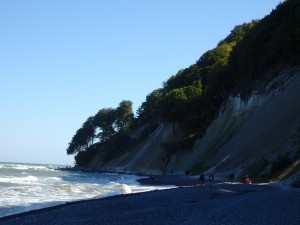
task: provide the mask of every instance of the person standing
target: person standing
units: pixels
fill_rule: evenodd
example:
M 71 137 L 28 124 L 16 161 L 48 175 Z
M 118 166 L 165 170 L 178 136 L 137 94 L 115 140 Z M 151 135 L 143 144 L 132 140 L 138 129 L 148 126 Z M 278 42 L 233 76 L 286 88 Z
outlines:
M 202 187 L 204 184 L 204 176 L 203 172 L 202 172 L 199 178 L 200 184 Z
M 212 172 L 209 176 L 209 183 L 212 184 L 214 180 L 214 174 Z
M 247 184 L 251 184 L 252 183 L 249 177 L 248 176 L 247 174 L 245 178 L 245 183 Z
M 231 183 L 233 183 L 235 176 L 233 172 L 229 175 L 229 179 Z

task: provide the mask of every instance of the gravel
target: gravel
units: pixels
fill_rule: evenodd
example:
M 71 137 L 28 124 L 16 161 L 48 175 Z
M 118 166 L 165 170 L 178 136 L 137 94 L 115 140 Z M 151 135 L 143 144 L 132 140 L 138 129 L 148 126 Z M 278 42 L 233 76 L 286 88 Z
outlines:
M 258 224 L 275 225 L 279 224 L 296 225 L 300 225 L 300 190 L 291 188 L 282 188 L 276 185 L 267 184 L 263 185 L 254 185 L 221 183 L 212 185 L 182 187 L 166 190 L 158 190 L 144 193 L 120 195 L 96 200 L 90 200 L 70 203 L 45 209 L 38 210 L 11 216 L 0 218 L 0 224 L 7 225 L 30 225 L 45 225 L 56 224 L 54 225 L 101 224 L 113 225 L 122 224 L 147 224 L 151 225 L 170 224 L 207 224 L 211 225 L 216 224 L 230 225 L 239 224 Z

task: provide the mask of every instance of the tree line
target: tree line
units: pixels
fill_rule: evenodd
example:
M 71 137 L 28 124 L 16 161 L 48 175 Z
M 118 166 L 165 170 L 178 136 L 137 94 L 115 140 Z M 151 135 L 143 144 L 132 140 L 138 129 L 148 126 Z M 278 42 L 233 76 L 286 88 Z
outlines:
M 67 154 L 76 154 L 76 165 L 84 165 L 99 151 L 105 152 L 104 157 L 119 149 L 121 142 L 123 146 L 133 141 L 130 135 L 130 131 L 145 126 L 150 120 L 153 126 L 148 126 L 141 138 L 145 138 L 160 122 L 175 124 L 179 126 L 184 134 L 183 140 L 165 146 L 166 151 L 174 151 L 190 147 L 196 138 L 201 138 L 210 124 L 215 118 L 223 102 L 231 95 L 240 95 L 246 99 L 256 84 L 270 76 L 268 71 L 279 66 L 291 66 L 300 64 L 300 1 L 294 0 L 287 0 L 278 5 L 270 14 L 261 20 L 256 20 L 236 26 L 226 38 L 218 43 L 215 48 L 206 52 L 193 64 L 187 68 L 181 70 L 164 82 L 162 87 L 152 91 L 138 109 L 135 118 L 132 109 L 132 103 L 127 100 L 122 101 L 117 109 L 109 108 L 100 109 L 97 114 L 89 118 L 75 134 L 72 139 L 67 150 Z

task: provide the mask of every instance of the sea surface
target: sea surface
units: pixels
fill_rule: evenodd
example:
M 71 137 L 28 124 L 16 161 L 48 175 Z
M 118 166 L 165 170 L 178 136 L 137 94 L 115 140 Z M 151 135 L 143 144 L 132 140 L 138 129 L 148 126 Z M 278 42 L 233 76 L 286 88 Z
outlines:
M 73 171 L 57 170 L 58 166 L 54 165 L 27 164 L 13 163 L 0 163 L 0 217 L 52 206 L 72 201 L 96 198 L 101 198 L 114 195 L 141 192 L 157 189 L 164 189 L 172 187 L 170 186 L 161 187 L 147 186 L 143 186 L 136 182 L 140 177 L 133 175 L 110 173 L 89 173 L 77 171 Z

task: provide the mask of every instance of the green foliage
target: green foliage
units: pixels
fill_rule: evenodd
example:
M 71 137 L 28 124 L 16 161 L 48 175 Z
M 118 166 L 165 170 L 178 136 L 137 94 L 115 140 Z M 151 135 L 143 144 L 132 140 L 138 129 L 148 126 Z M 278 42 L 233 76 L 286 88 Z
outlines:
M 179 124 L 186 135 L 197 135 L 200 137 L 204 134 L 207 128 L 214 119 L 225 99 L 233 92 L 249 93 L 254 83 L 261 78 L 260 73 L 264 73 L 274 59 L 271 55 L 277 56 L 283 63 L 287 61 L 278 52 L 287 52 L 291 51 L 295 53 L 293 59 L 300 57 L 294 57 L 300 54 L 296 47 L 299 45 L 299 17 L 300 13 L 298 13 L 299 5 L 296 1 L 292 0 L 278 6 L 276 10 L 269 16 L 260 21 L 256 20 L 236 26 L 227 37 L 218 44 L 215 48 L 204 53 L 196 63 L 185 69 L 179 70 L 177 74 L 172 76 L 164 83 L 162 88 L 148 96 L 155 97 L 155 101 L 148 97 L 143 104 L 140 112 L 141 118 L 146 114 L 148 119 L 152 115 L 158 115 L 164 121 Z M 284 47 L 280 43 L 284 37 L 285 42 Z M 289 38 L 285 37 L 288 28 Z M 277 48 L 276 53 L 271 53 Z
M 277 156 L 277 159 L 272 162 L 271 175 L 270 173 L 269 179 L 272 181 L 276 181 L 288 178 L 289 177 L 290 177 L 296 173 L 299 172 L 300 166 L 300 164 L 299 159 L 297 154 L 292 157 L 294 158 L 290 158 L 287 153 L 286 154 Z
M 161 148 L 164 149 L 167 155 L 170 155 L 176 152 L 186 150 L 191 150 L 192 147 L 194 142 L 195 138 L 194 136 L 187 136 L 181 139 L 176 142 L 169 143 L 163 142 L 160 145 Z
M 146 101 L 142 103 L 142 104 L 138 109 L 137 111 L 138 117 L 136 121 L 137 125 L 140 125 L 144 123 L 151 118 L 158 115 L 159 112 L 158 111 L 161 99 L 162 93 L 162 89 L 160 88 L 153 91 L 149 94 L 147 95 L 146 100 Z
M 235 26 L 234 28 L 228 36 L 222 41 L 218 44 L 228 43 L 232 43 L 230 44 L 235 45 L 244 38 L 244 36 L 260 21 L 258 20 L 252 20 L 252 22 L 248 23 L 243 23 L 245 24 Z
M 269 165 L 269 160 L 267 158 L 263 157 L 261 157 L 257 162 L 252 165 L 247 169 L 247 173 L 250 177 L 254 178 L 261 177 L 260 175 L 263 170 Z
M 276 160 L 272 162 L 272 167 L 271 172 L 274 173 L 272 174 L 277 173 L 287 168 L 292 162 L 292 160 L 287 156 L 289 155 L 285 154 L 283 155 L 279 155 Z
M 103 153 L 102 160 L 104 163 L 108 162 L 113 159 L 131 150 L 132 150 L 133 146 L 134 148 L 138 142 L 138 140 L 131 140 L 130 136 L 127 134 L 123 133 L 119 133 L 110 139 L 109 142 L 102 144 L 103 149 L 104 149 Z
M 185 127 L 186 118 L 190 117 L 192 107 L 197 100 L 201 97 L 202 91 L 202 85 L 201 80 L 197 80 L 199 81 L 194 81 L 191 85 L 178 88 L 172 90 L 165 93 L 161 100 L 160 104 L 160 109 L 161 115 L 164 121 L 175 123 L 179 123 L 183 127 Z
M 115 120 L 116 127 L 118 132 L 123 132 L 121 133 L 128 132 L 132 124 L 134 119 L 134 115 L 132 109 L 132 102 L 127 100 L 123 100 L 119 105 L 117 109 L 116 110 L 116 122 Z
M 85 151 L 81 151 L 77 153 L 75 157 L 76 165 L 81 166 L 85 166 L 93 159 L 96 154 L 98 150 L 97 146 L 98 145 L 94 144 L 85 149 Z
M 109 140 L 109 138 L 116 134 L 115 126 L 114 125 L 116 121 L 117 115 L 117 113 L 115 109 L 109 108 L 104 108 L 100 110 L 99 111 L 94 117 L 94 122 L 93 120 L 94 126 L 98 128 L 97 136 L 100 140 L 100 142 L 104 142 L 108 140 Z
M 300 1 L 288 0 L 278 6 L 271 14 L 260 21 L 256 20 L 235 27 L 230 34 L 213 49 L 208 51 L 201 56 L 197 63 L 186 69 L 180 70 L 176 75 L 172 76 L 165 82 L 161 93 L 159 110 L 161 118 L 165 121 L 179 124 L 186 136 L 193 135 L 200 137 L 205 134 L 206 129 L 214 119 L 224 101 L 230 94 L 235 93 L 247 94 L 252 89 L 254 84 L 261 79 L 266 73 L 267 69 L 276 64 L 288 64 L 299 63 L 300 45 Z M 192 86 L 195 81 L 201 83 L 201 91 L 194 92 L 198 94 L 187 94 L 186 89 Z
M 163 91 L 166 92 L 170 91 L 174 89 L 180 88 L 186 86 L 192 85 L 195 82 L 200 80 L 201 78 L 199 67 L 195 64 L 193 65 L 192 65 L 188 68 L 180 70 L 178 72 L 175 76 L 171 76 L 163 85 L 164 86 Z
M 207 128 L 215 118 L 225 99 L 232 94 L 241 94 L 241 96 L 247 96 L 253 88 L 254 84 L 265 78 L 267 70 L 277 65 L 292 65 L 300 63 L 300 0 L 286 0 L 281 4 L 268 16 L 259 21 L 257 20 L 234 27 L 230 34 L 213 49 L 203 54 L 196 63 L 187 68 L 179 70 L 177 74 L 172 76 L 164 83 L 162 88 L 157 89 L 150 93 L 137 111 L 138 118 L 134 118 L 131 101 L 122 101 L 116 109 L 110 108 L 101 109 L 94 117 L 90 117 L 76 133 L 73 137 L 67 150 L 67 154 L 78 154 L 77 157 L 86 154 L 87 159 L 91 154 L 81 152 L 86 151 L 94 152 L 97 150 L 90 150 L 98 143 L 108 151 L 118 151 L 114 143 L 126 143 L 116 137 L 126 136 L 134 128 L 138 128 L 154 121 L 155 128 L 160 121 L 178 124 L 184 133 L 184 137 L 191 141 L 190 146 L 192 146 L 192 140 L 205 134 Z M 288 162 L 287 158 L 280 158 L 272 166 L 274 171 L 280 170 Z M 168 152 L 184 147 L 180 142 L 171 143 L 164 149 Z M 198 163 L 195 170 L 200 171 L 202 163 Z M 149 132 L 145 129 L 145 137 Z
M 298 0 L 288 0 L 281 4 L 268 16 L 267 16 L 255 25 L 236 46 L 232 53 L 230 60 L 230 72 L 233 76 L 239 91 L 247 94 L 251 89 L 257 80 L 262 79 L 268 69 L 276 65 L 291 65 L 300 63 L 299 57 L 300 49 L 300 33 L 299 29 L 300 19 L 300 5 Z
M 209 76 L 217 74 L 220 70 L 221 72 L 225 66 L 227 66 L 230 54 L 232 50 L 232 44 L 223 42 L 224 43 L 220 44 L 215 48 L 203 54 L 199 60 L 197 62 L 198 67 L 200 68 L 201 76 L 205 85 Z
M 204 171 L 206 170 L 206 168 L 205 164 L 203 160 L 198 161 L 195 165 L 194 163 L 193 167 L 189 170 L 192 176 L 193 175 L 199 174 Z
M 96 115 L 89 117 L 86 121 L 73 137 L 67 149 L 67 154 L 78 154 L 75 156 L 76 164 L 79 165 L 83 165 L 87 163 L 96 153 L 97 149 L 101 148 L 109 143 L 114 137 L 118 136 L 120 141 L 120 137 L 125 137 L 129 131 L 133 123 L 134 117 L 132 110 L 132 102 L 130 101 L 123 100 L 116 109 L 110 108 L 106 108 L 100 109 Z
M 93 144 L 93 141 L 95 136 L 95 132 L 93 123 L 93 117 L 89 117 L 85 123 L 83 124 L 81 128 L 77 130 L 76 134 L 73 136 L 72 140 L 69 144 L 69 146 L 67 149 L 67 153 L 68 155 L 77 153 L 88 148 L 90 144 Z

